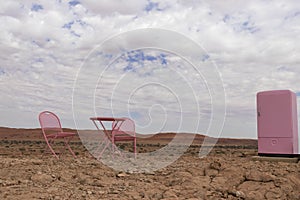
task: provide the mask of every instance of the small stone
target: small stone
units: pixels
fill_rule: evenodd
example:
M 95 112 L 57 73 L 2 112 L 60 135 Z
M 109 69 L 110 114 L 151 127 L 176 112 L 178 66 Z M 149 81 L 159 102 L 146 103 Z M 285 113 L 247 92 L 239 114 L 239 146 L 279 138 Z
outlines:
M 99 191 L 98 193 L 102 195 L 106 193 L 105 191 Z
M 128 174 L 124 173 L 120 173 L 116 175 L 116 176 L 120 178 L 130 176 Z
M 210 168 L 212 169 L 219 170 L 221 169 L 221 163 L 216 161 L 214 161 L 214 162 L 210 164 Z
M 236 194 L 235 192 L 236 197 L 246 198 L 245 197 L 247 196 L 241 191 L 236 191 Z
M 89 195 L 90 195 L 94 192 L 88 190 L 87 193 Z

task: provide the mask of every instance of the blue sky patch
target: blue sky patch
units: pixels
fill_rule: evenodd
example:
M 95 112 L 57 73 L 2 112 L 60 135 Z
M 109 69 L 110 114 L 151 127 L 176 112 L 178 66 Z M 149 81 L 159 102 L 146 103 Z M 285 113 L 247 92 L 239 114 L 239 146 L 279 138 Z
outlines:
M 4 70 L 0 68 L 0 75 L 4 75 L 5 73 L 5 71 Z
M 260 30 L 251 19 L 251 16 L 248 16 L 244 17 L 237 15 L 239 16 L 230 16 L 229 14 L 225 14 L 227 15 L 224 15 L 223 19 L 222 19 L 224 23 L 225 23 L 232 27 L 234 31 L 239 32 L 244 32 L 254 33 Z M 244 18 L 244 20 L 242 19 L 240 18 Z
M 80 2 L 76 0 L 72 0 L 74 1 L 70 1 L 69 4 L 71 6 L 75 6 L 79 4 L 80 4 Z
M 223 18 L 223 22 L 227 23 L 230 19 L 230 17 L 227 13 Z
M 207 54 L 203 54 L 202 56 L 202 60 L 201 58 L 202 62 L 204 62 L 210 58 L 211 57 Z
M 151 62 L 159 60 L 162 65 L 166 65 L 167 63 L 166 55 L 162 53 L 157 56 L 149 55 L 145 54 L 142 50 L 137 50 L 135 51 L 131 51 L 126 54 L 126 61 L 130 63 L 138 63 L 142 65 L 143 65 L 144 61 L 149 61 Z
M 298 12 L 295 12 L 285 17 L 284 20 L 286 20 L 300 16 L 300 11 L 296 11 Z
M 133 72 L 138 73 L 138 75 L 143 77 L 147 76 L 151 76 L 153 73 L 153 71 L 152 70 L 146 71 L 148 72 L 142 71 L 142 73 L 139 73 L 139 68 L 143 68 L 147 62 L 158 64 L 158 66 L 161 65 L 161 67 L 166 67 L 166 66 L 168 63 L 166 54 L 162 53 L 157 54 L 149 53 L 145 53 L 144 51 L 140 50 L 133 50 L 135 51 L 131 51 L 124 53 L 123 57 L 122 55 L 122 60 L 126 62 L 126 64 L 124 68 L 123 67 L 123 72 Z
M 291 71 L 287 68 L 289 67 L 283 66 L 281 66 L 277 68 L 277 71 L 286 72 L 287 71 Z
M 241 26 L 241 30 L 243 30 L 247 31 L 251 33 L 253 33 L 259 30 L 258 28 L 254 26 L 254 23 L 250 23 L 250 21 L 247 21 L 243 22 Z
M 87 26 L 89 25 L 85 22 L 79 19 L 80 20 L 71 21 L 63 25 L 62 28 L 65 28 L 70 30 L 75 23 L 81 25 L 82 27 Z
M 74 31 L 69 32 L 74 36 L 77 37 L 82 37 Z
M 166 66 L 168 63 L 166 57 L 166 55 L 162 53 L 163 54 L 160 54 L 159 58 L 162 65 Z
M 70 29 L 71 29 L 73 24 L 74 24 L 74 21 L 72 21 L 63 25 L 63 28 Z
M 34 62 L 37 62 L 42 63 L 44 61 L 43 58 L 34 58 Z
M 139 51 L 131 51 L 127 53 L 127 61 L 130 62 L 139 62 L 144 61 L 144 55 L 143 51 L 137 50 Z
M 31 11 L 39 12 L 37 11 L 42 10 L 43 10 L 43 6 L 39 4 L 32 4 Z
M 32 44 L 41 48 L 42 46 L 40 43 L 34 40 L 31 41 Z
M 148 4 L 145 6 L 144 10 L 147 12 L 154 11 L 152 10 L 157 11 L 163 11 L 164 9 L 159 8 L 159 3 L 157 2 L 153 2 L 149 0 L 148 0 Z
M 85 26 L 89 25 L 85 22 L 79 19 L 75 21 L 77 22 L 76 23 L 80 24 L 81 26 Z
M 123 70 L 125 72 L 136 72 L 136 69 L 131 65 L 126 66 Z
M 137 120 L 141 118 L 142 116 L 139 112 L 135 111 L 131 112 L 130 113 L 130 118 L 134 119 L 132 120 Z
M 158 59 L 154 56 L 149 56 L 149 55 L 145 57 L 145 60 L 154 61 Z
M 141 50 L 137 50 L 135 51 L 131 51 L 126 54 L 126 61 L 132 63 L 138 63 L 143 65 L 143 62 L 146 61 L 152 61 L 150 62 L 157 60 L 158 58 L 154 56 L 150 55 L 145 55 L 145 53 Z

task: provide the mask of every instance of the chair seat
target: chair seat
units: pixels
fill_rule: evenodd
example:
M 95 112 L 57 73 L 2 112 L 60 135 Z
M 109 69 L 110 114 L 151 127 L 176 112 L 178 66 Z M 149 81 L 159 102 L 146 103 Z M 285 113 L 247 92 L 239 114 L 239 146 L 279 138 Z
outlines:
M 68 132 L 58 132 L 60 133 L 56 133 L 48 135 L 47 134 L 47 138 L 58 138 L 71 137 L 76 135 L 76 133 Z
M 127 141 L 134 140 L 135 138 L 135 136 L 134 135 L 130 135 L 130 134 L 131 133 L 122 131 L 116 130 L 114 130 L 112 136 L 113 134 L 114 140 L 115 141 Z

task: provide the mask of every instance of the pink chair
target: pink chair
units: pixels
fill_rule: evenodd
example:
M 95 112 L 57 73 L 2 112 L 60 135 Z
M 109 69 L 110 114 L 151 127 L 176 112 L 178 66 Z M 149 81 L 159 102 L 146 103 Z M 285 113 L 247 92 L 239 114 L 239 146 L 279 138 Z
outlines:
M 122 121 L 113 121 L 112 126 L 112 134 L 111 141 L 112 139 L 113 148 L 116 147 L 115 144 L 116 142 L 127 141 L 132 141 L 133 143 L 133 151 L 136 159 L 136 140 L 135 125 L 134 121 L 128 118 L 123 118 L 126 120 Z M 114 149 L 113 150 L 114 152 Z
M 60 158 L 58 156 L 53 149 L 51 145 L 52 144 L 53 144 L 55 139 L 63 139 L 65 145 L 69 150 L 73 156 L 74 157 L 76 157 L 69 144 L 70 140 L 76 135 L 76 133 L 68 132 L 63 132 L 61 124 L 59 118 L 53 113 L 48 111 L 44 111 L 39 114 L 39 120 L 43 134 L 45 141 L 51 152 L 56 158 Z

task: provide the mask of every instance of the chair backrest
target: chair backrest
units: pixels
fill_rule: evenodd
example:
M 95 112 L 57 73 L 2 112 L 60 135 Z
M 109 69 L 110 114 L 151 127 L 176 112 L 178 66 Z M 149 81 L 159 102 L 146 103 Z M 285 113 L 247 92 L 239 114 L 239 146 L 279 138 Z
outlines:
M 39 121 L 44 134 L 46 134 L 45 130 L 50 130 L 62 132 L 62 127 L 59 118 L 53 113 L 49 111 L 44 111 L 39 114 Z
M 129 118 L 124 118 L 124 121 L 114 121 L 112 124 L 112 130 L 115 131 L 120 132 L 118 133 L 122 132 L 125 133 L 129 135 L 135 136 L 136 132 L 135 134 L 135 125 L 134 121 Z

